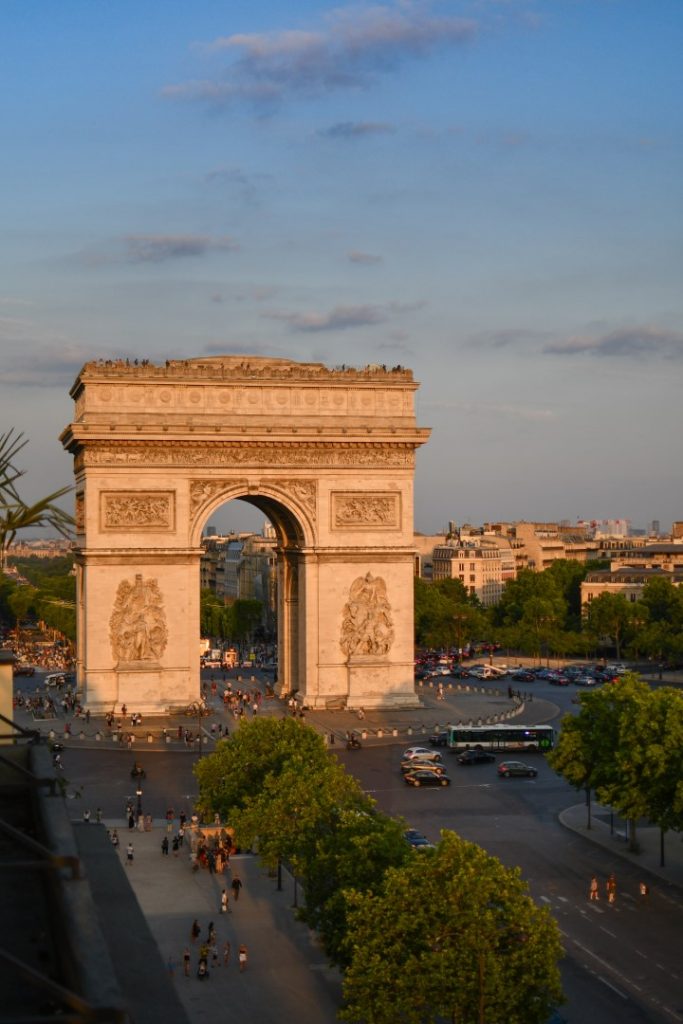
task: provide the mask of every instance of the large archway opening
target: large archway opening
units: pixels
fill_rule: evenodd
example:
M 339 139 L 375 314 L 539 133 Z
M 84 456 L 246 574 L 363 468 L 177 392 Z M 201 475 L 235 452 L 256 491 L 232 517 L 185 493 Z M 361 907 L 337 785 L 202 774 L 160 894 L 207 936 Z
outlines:
M 235 494 L 225 503 L 217 494 L 200 521 L 200 621 L 197 625 L 203 636 L 200 641 L 205 647 L 208 641 L 219 643 L 224 664 L 228 652 L 240 661 L 254 655 L 272 668 L 275 690 L 280 695 L 297 694 L 304 679 L 305 663 L 304 624 L 306 620 L 304 596 L 299 594 L 300 557 L 306 546 L 305 531 L 299 518 L 292 509 L 281 501 L 262 494 Z M 210 596 L 230 610 L 247 612 L 249 603 L 260 605 L 258 624 L 246 615 L 224 616 L 220 636 L 209 632 L 211 619 L 201 621 L 202 600 Z

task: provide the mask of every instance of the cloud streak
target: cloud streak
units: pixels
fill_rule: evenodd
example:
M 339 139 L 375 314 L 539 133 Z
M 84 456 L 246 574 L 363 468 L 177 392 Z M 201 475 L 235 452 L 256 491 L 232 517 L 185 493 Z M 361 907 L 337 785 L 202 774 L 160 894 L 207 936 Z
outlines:
M 557 356 L 587 355 L 603 358 L 640 359 L 655 357 L 671 360 L 679 360 L 683 358 L 683 333 L 674 331 L 663 330 L 656 327 L 634 327 L 614 330 L 595 338 L 577 336 L 545 346 L 542 353 Z
M 395 126 L 389 123 L 379 122 L 339 122 L 321 130 L 316 134 L 325 138 L 348 140 L 380 135 L 394 134 L 396 130 Z
M 408 313 L 424 307 L 423 301 L 413 303 L 392 303 L 380 305 L 338 306 L 327 312 L 312 311 L 296 312 L 275 311 L 262 314 L 265 318 L 282 321 L 287 324 L 292 331 L 307 333 L 344 330 L 375 325 L 385 322 L 393 315 Z
M 191 258 L 205 255 L 211 252 L 231 251 L 240 247 L 231 237 L 213 237 L 202 235 L 129 235 L 124 238 L 125 249 L 123 258 L 126 263 L 161 263 L 171 260 Z
M 465 44 L 477 35 L 477 23 L 469 19 L 432 15 L 426 4 L 409 2 L 392 4 L 354 5 L 335 9 L 326 16 L 320 26 L 310 30 L 286 30 L 261 33 L 241 33 L 218 38 L 203 48 L 206 57 L 228 59 L 219 73 L 211 77 L 166 86 L 161 94 L 170 99 L 199 101 L 211 106 L 226 107 L 239 102 L 270 104 L 297 97 L 315 97 L 342 90 L 367 89 L 382 76 L 395 72 L 408 61 L 428 57 L 437 50 Z
M 376 265 L 382 262 L 382 258 L 381 256 L 356 250 L 348 252 L 348 259 L 351 263 L 363 265 Z

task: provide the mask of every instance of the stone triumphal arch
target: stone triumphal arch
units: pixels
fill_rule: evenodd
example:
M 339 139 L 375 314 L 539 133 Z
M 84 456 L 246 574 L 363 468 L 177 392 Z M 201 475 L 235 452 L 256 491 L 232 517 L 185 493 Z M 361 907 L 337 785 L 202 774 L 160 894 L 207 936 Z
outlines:
M 262 358 L 225 356 L 132 365 L 119 360 L 85 364 L 71 390 L 76 414 L 60 439 L 75 460 L 78 606 L 78 677 L 90 709 L 162 710 L 191 702 L 199 696 L 199 567 L 203 526 L 219 505 L 238 497 L 262 509 L 274 525 L 278 540 L 278 669 L 281 692 L 295 691 L 310 708 L 346 702 L 349 708 L 413 704 L 413 484 L 415 449 L 426 441 L 430 432 L 415 425 L 413 373 L 403 368 L 330 369 L 321 364 Z

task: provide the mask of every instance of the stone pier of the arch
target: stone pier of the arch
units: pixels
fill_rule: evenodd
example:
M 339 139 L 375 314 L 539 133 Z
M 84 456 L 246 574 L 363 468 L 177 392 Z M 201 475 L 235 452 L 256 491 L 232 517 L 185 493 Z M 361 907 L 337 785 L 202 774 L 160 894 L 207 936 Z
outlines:
M 75 404 L 74 418 L 60 439 L 74 457 L 76 488 L 78 627 L 78 678 L 90 709 L 157 711 L 190 703 L 199 697 L 199 567 L 203 526 L 222 503 L 239 497 L 258 507 L 273 523 L 278 539 L 278 606 L 279 680 L 282 693 L 295 692 L 306 706 L 390 707 L 414 705 L 413 662 L 413 487 L 415 452 L 430 434 L 415 423 L 413 373 L 403 368 L 330 369 L 321 364 L 236 356 L 224 356 L 132 365 L 119 360 L 90 362 L 83 367 L 70 391 Z

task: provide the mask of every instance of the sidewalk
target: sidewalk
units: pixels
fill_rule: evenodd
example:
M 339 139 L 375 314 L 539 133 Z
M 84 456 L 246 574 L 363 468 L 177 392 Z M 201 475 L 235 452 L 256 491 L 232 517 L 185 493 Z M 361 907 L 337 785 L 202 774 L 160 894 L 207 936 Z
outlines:
M 107 820 L 107 826 L 119 828 L 121 866 L 131 884 L 176 991 L 191 1021 L 219 1021 L 229 1024 L 242 1024 L 246 1021 L 273 1024 L 296 1020 L 300 1024 L 336 1024 L 337 1009 L 341 1003 L 341 975 L 329 966 L 313 932 L 297 920 L 293 909 L 294 887 L 291 877 L 284 870 L 282 891 L 277 890 L 277 877 L 270 877 L 253 855 L 236 855 L 231 858 L 232 872 L 238 874 L 243 883 L 238 902 L 233 903 L 230 871 L 220 876 L 204 870 L 192 873 L 187 843 L 177 857 L 161 854 L 161 841 L 166 834 L 165 823 L 146 833 L 130 832 L 134 848 L 134 863 L 127 868 L 125 851 L 130 835 L 122 820 Z M 207 935 L 209 922 L 216 926 L 219 966 L 210 969 L 205 980 L 197 978 L 198 948 Z M 238 969 L 237 950 L 242 942 L 248 949 L 248 968 L 241 974 Z M 226 887 L 230 896 L 230 914 L 220 914 L 220 893 Z M 189 931 L 196 917 L 202 929 L 199 942 L 192 944 Z M 190 977 L 183 975 L 183 951 L 187 947 L 192 955 Z M 223 966 L 223 946 L 227 939 L 231 945 L 229 966 Z
M 629 861 L 643 871 L 671 884 L 683 889 L 683 835 L 672 831 L 664 836 L 665 867 L 660 865 L 660 828 L 639 823 L 637 827 L 637 839 L 640 853 L 630 852 L 624 821 L 614 814 L 612 821 L 610 809 L 593 802 L 591 808 L 591 829 L 587 828 L 587 808 L 585 802 L 571 806 L 559 814 L 560 824 L 624 860 Z

